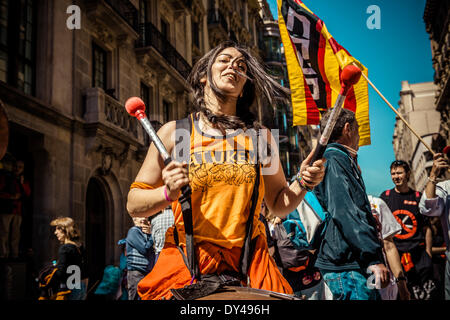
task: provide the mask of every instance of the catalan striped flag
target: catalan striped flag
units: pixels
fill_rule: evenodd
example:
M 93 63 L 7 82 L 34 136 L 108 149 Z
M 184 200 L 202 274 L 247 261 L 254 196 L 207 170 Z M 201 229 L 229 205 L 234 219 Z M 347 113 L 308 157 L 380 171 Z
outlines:
M 344 67 L 355 62 L 367 77 L 368 70 L 334 39 L 328 31 L 324 23 L 299 0 L 277 0 L 279 29 L 284 48 L 291 91 L 291 96 L 293 111 L 293 125 L 304 125 L 319 124 L 321 113 L 334 106 L 340 89 L 340 73 Z M 370 145 L 369 101 L 367 81 L 362 77 L 348 93 L 343 107 L 354 112 L 359 125 L 360 141 L 360 146 Z

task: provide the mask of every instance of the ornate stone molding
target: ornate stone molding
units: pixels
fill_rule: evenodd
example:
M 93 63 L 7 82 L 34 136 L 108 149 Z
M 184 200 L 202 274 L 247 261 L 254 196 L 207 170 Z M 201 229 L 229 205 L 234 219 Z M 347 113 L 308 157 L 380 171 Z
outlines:
M 102 149 L 101 151 L 101 155 L 102 161 L 101 170 L 100 170 L 102 175 L 107 175 L 109 174 L 113 164 L 113 159 L 115 156 L 115 155 L 110 147 L 107 147 Z
M 159 12 L 165 14 L 161 14 L 162 17 L 166 18 L 168 23 L 171 24 L 174 22 L 173 19 L 173 9 L 164 1 L 160 1 L 159 4 L 160 5 Z
M 128 144 L 124 144 L 122 147 L 116 144 L 109 142 L 101 136 L 89 137 L 89 142 L 91 142 L 91 148 L 90 152 L 98 155 L 101 160 L 101 166 L 100 171 L 102 175 L 108 175 L 114 165 L 114 161 L 118 161 L 119 167 L 123 167 L 126 163 L 130 151 L 130 147 Z
M 143 80 L 149 84 L 154 85 L 156 84 L 157 78 L 157 71 L 151 63 L 151 58 L 148 52 L 140 51 L 142 52 L 137 52 L 136 56 L 138 65 L 142 66 L 143 72 Z
M 162 84 L 160 88 L 160 92 L 162 97 L 164 97 L 164 99 L 171 103 L 175 103 L 176 101 L 176 92 L 167 84 Z
M 133 40 L 129 35 L 125 34 L 120 34 L 122 35 L 117 36 L 116 41 L 117 47 L 121 49 L 128 48 L 132 48 L 133 46 Z
M 198 0 L 193 0 L 192 3 L 192 18 L 196 18 L 193 20 L 201 20 L 202 16 L 204 16 L 206 12 L 206 11 L 203 5 L 202 1 Z
M 143 80 L 147 83 L 152 85 L 153 87 L 156 83 L 156 75 L 154 69 L 153 69 L 148 65 L 144 65 L 143 68 L 144 69 L 144 73 Z
M 242 26 L 241 23 L 241 19 L 244 17 L 240 17 L 238 13 L 235 10 L 232 14 L 230 21 L 230 27 L 237 33 L 239 32 Z
M 100 41 L 105 44 L 111 44 L 115 41 L 114 37 L 111 33 L 108 28 L 107 28 L 101 23 L 96 20 L 91 20 L 91 30 L 94 36 Z
M 171 78 L 171 76 L 166 72 L 160 72 L 158 75 L 158 81 L 162 84 L 168 84 L 170 82 Z
M 224 29 L 219 29 L 215 28 L 217 29 L 212 29 L 208 32 L 208 36 L 210 45 L 210 47 L 214 47 L 216 46 L 222 41 L 226 40 L 228 36 L 227 35 L 223 30 Z
M 251 36 L 248 30 L 244 28 L 242 28 L 240 33 L 239 36 L 240 42 L 247 44 L 249 44 L 251 39 Z
M 223 12 L 230 13 L 228 12 L 232 12 L 231 1 L 227 0 L 220 0 L 218 1 L 219 3 L 219 8 L 222 8 L 223 10 Z

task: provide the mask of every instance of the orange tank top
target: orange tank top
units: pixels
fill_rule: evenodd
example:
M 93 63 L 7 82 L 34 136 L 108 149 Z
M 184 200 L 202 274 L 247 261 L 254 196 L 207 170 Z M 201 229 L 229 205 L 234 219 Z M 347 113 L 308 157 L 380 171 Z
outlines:
M 247 134 L 240 130 L 226 136 L 212 136 L 200 131 L 197 118 L 193 115 L 189 115 L 193 121 L 190 144 L 189 183 L 192 190 L 191 198 L 194 236 L 194 243 L 198 244 L 204 241 L 212 243 L 229 249 L 233 247 L 242 247 L 245 236 L 245 228 L 251 205 L 251 199 L 255 181 L 257 167 L 253 139 Z M 264 181 L 261 174 L 258 193 L 258 200 L 253 219 L 254 230 L 252 238 L 265 233 L 264 224 L 258 219 L 264 194 Z M 181 208 L 177 200 L 171 205 L 175 216 L 175 223 L 179 232 L 179 242 L 185 244 L 184 229 Z

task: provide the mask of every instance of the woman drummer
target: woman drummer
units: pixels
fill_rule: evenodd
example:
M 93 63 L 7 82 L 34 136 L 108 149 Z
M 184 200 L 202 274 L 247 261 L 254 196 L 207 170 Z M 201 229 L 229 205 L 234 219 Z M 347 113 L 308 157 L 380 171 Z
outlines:
M 248 287 L 290 294 L 292 289 L 283 277 L 268 252 L 264 226 L 258 219 L 263 198 L 270 211 L 280 217 L 284 217 L 295 209 L 302 200 L 307 190 L 319 184 L 324 174 L 324 159 L 319 159 L 309 166 L 312 153 L 303 161 L 297 180 L 288 187 L 280 162 L 275 144 L 269 130 L 261 130 L 264 141 L 269 154 L 260 166 L 255 166 L 249 155 L 254 154 L 254 140 L 247 133 L 251 129 L 257 131 L 262 129 L 249 109 L 257 95 L 265 96 L 271 104 L 276 97 L 287 98 L 288 92 L 266 73 L 260 64 L 247 49 L 228 41 L 211 50 L 195 64 L 188 79 L 192 90 L 194 107 L 198 110 L 189 116 L 192 126 L 190 140 L 190 163 L 173 161 L 166 166 L 153 143 L 150 147 L 143 164 L 128 194 L 127 210 L 132 217 L 146 217 L 154 215 L 171 204 L 175 219 L 175 225 L 167 231 L 165 245 L 154 268 L 138 285 L 138 292 L 142 299 L 168 299 L 172 297 L 171 289 L 181 288 L 194 282 L 174 239 L 176 237 L 183 248 L 185 243 L 183 220 L 180 206 L 178 202 L 182 187 L 189 184 L 192 190 L 191 199 L 195 253 L 201 275 L 239 271 L 240 256 L 246 232 L 246 224 L 250 209 L 250 204 L 256 177 L 259 176 L 258 196 L 254 214 L 252 238 L 255 244 L 245 283 Z M 161 127 L 157 134 L 170 154 L 174 151 L 176 122 L 171 121 Z M 261 170 L 258 176 L 255 170 Z

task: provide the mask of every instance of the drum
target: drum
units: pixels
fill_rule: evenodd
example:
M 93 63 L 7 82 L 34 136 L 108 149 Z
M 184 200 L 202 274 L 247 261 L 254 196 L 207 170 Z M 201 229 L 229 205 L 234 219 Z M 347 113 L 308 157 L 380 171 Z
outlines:
M 295 296 L 266 290 L 250 288 L 245 287 L 229 286 L 224 286 L 224 287 L 209 295 L 195 300 L 303 300 Z

